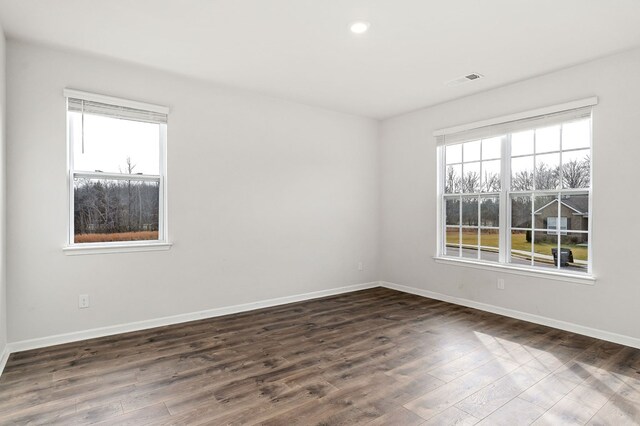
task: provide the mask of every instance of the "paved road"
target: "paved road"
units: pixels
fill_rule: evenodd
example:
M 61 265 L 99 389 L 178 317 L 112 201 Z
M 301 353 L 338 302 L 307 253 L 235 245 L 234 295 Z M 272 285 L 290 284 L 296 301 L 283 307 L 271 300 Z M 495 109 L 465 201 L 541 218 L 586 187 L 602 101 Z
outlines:
M 534 266 L 552 269 L 558 269 L 554 264 L 552 256 L 544 255 L 536 255 L 536 261 L 534 262 Z M 579 261 L 579 263 L 570 264 L 561 268 L 561 269 L 566 271 L 585 272 L 587 268 L 586 262 Z M 481 251 L 480 255 L 482 260 L 498 262 L 499 258 L 498 253 L 491 251 Z M 462 257 L 466 259 L 477 259 L 478 251 L 473 249 L 462 248 Z M 528 259 L 519 258 L 514 256 L 511 260 L 511 264 L 531 266 L 531 261 Z M 513 252 L 520 254 L 518 250 Z M 544 261 L 538 261 L 538 259 L 542 260 Z M 452 250 L 449 247 L 448 250 Z M 447 252 L 453 255 L 453 253 Z M 529 253 L 521 252 L 525 254 Z

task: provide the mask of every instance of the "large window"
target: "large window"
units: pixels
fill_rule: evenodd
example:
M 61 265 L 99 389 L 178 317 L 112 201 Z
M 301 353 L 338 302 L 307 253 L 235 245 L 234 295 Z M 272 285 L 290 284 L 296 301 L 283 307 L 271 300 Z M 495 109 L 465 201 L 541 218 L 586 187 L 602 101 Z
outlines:
M 155 106 L 67 90 L 68 145 L 69 163 L 70 206 L 69 245 L 120 245 L 133 242 L 157 243 L 166 241 L 165 204 L 165 155 L 167 114 L 164 108 Z
M 591 272 L 590 244 L 591 164 L 591 108 L 582 108 L 450 133 L 448 137 L 439 137 L 440 233 L 439 256 L 482 262 L 582 274 Z

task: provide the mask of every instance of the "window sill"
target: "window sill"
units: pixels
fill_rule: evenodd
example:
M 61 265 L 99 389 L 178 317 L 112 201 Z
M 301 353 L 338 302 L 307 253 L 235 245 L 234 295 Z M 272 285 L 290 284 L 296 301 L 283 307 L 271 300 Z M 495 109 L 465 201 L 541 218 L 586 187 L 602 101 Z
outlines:
M 96 244 L 90 243 L 67 246 L 63 248 L 63 251 L 67 256 L 101 254 L 121 253 L 136 252 L 161 251 L 169 250 L 172 246 L 172 243 L 162 242 L 130 242 L 126 243 L 118 243 Z
M 587 285 L 595 285 L 596 278 L 592 275 L 567 273 L 551 271 L 530 269 L 513 265 L 497 264 L 490 264 L 477 261 L 444 257 L 433 257 L 436 263 L 493 271 L 525 276 L 555 280 Z

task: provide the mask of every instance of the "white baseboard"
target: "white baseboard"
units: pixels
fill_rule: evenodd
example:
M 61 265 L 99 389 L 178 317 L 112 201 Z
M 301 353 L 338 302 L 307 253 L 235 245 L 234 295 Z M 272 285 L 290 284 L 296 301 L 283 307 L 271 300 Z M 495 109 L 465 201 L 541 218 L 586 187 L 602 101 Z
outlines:
M 11 353 L 101 337 L 191 321 L 221 316 L 318 298 L 372 288 L 380 286 L 404 292 L 468 307 L 584 335 L 640 349 L 640 339 L 583 326 L 572 323 L 492 305 L 407 286 L 381 281 L 372 282 L 295 295 L 249 303 L 178 315 L 99 328 L 9 343 L 6 346 L 0 360 L 0 374 L 1 374 Z
M 10 354 L 8 346 L 9 345 L 5 345 L 5 347 L 1 353 L 0 358 L 0 376 L 4 370 Z
M 628 336 L 588 327 L 577 324 L 506 308 L 465 299 L 413 287 L 381 281 L 380 286 L 412 294 L 468 307 L 526 321 L 563 330 L 620 344 L 640 349 L 640 339 Z
M 197 320 L 221 316 L 275 306 L 318 298 L 381 286 L 379 281 L 373 282 L 353 285 L 284 297 L 225 307 L 153 319 L 68 333 L 39 338 L 8 343 L 5 350 L 6 358 L 11 353 L 34 349 L 95 338 L 170 325 Z

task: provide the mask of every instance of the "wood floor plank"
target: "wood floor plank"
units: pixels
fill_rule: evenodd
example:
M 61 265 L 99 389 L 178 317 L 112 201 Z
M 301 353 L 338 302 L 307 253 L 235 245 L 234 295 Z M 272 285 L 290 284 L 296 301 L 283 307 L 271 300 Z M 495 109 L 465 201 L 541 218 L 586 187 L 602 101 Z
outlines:
M 453 405 L 473 394 L 488 385 L 494 382 L 518 367 L 518 365 L 510 361 L 502 359 L 495 359 L 460 377 L 412 401 L 404 406 L 427 420 L 433 417 Z
M 587 424 L 591 425 L 606 426 L 612 425 L 631 426 L 640 424 L 640 408 L 637 403 L 628 400 L 621 396 L 614 396 L 591 418 Z
M 424 426 L 436 426 L 445 425 L 468 426 L 477 424 L 479 420 L 470 414 L 453 406 L 451 406 L 433 417 L 421 425 Z
M 516 397 L 511 400 L 477 424 L 483 426 L 502 426 L 525 425 L 529 425 L 539 418 L 546 410 L 539 406 L 532 403 Z
M 425 420 L 419 416 L 403 407 L 400 406 L 390 411 L 368 423 L 367 426 L 380 426 L 393 425 L 414 426 L 425 425 Z
M 12 354 L 0 379 L 0 424 L 68 424 L 197 425 L 201 424 L 334 425 L 506 424 L 640 424 L 640 350 L 464 307 L 383 288 L 376 288 L 313 300 Z
M 527 389 L 545 377 L 546 373 L 531 367 L 524 366 L 520 366 L 503 377 L 487 386 L 456 404 L 457 407 L 479 419 L 483 419 L 507 403 Z
M 163 423 L 170 420 L 170 415 L 163 403 L 160 403 L 127 413 L 96 423 L 97 425 L 104 426 L 111 425 L 116 426 L 138 426 L 162 424 Z

